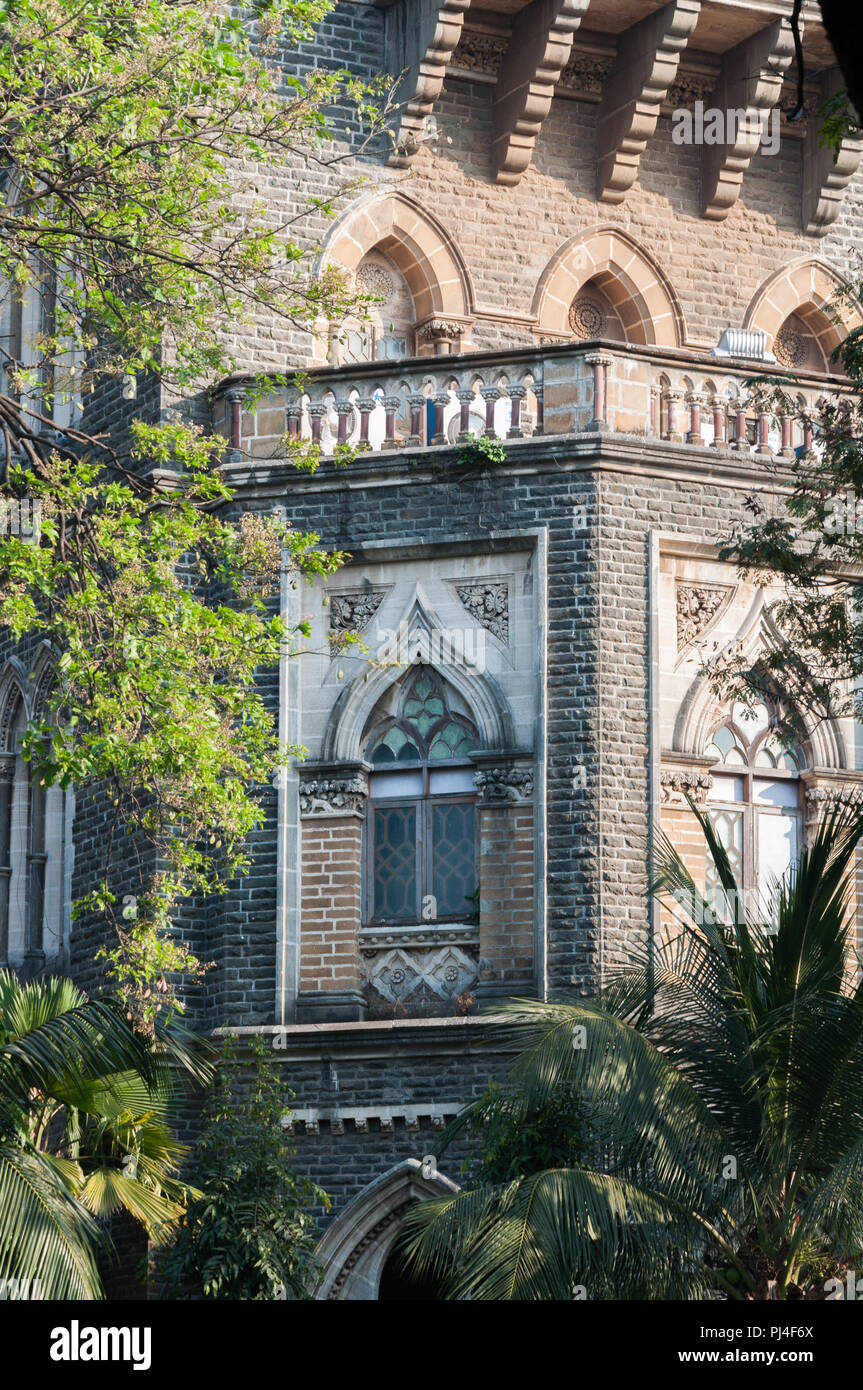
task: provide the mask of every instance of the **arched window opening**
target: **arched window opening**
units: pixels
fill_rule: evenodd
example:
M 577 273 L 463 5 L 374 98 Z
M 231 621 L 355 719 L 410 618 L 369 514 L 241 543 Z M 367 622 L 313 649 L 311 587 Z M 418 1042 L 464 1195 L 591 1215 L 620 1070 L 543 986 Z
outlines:
M 705 752 L 715 760 L 710 770 L 713 784 L 708 796 L 709 814 L 742 891 L 747 903 L 757 903 L 764 914 L 771 914 L 777 885 L 794 866 L 802 846 L 803 788 L 799 775 L 805 763 L 802 751 L 779 738 L 777 712 L 762 701 L 750 707 L 736 701 L 729 719 L 713 733 Z M 706 895 L 711 905 L 721 903 L 721 889 L 710 855 L 707 859 Z
M 68 911 L 65 857 L 67 794 L 58 787 L 46 787 L 22 755 L 22 740 L 27 724 L 27 706 L 23 697 L 13 689 L 0 713 L 0 903 L 0 965 L 10 964 L 36 974 L 64 949 Z M 37 694 L 36 708 L 42 707 Z
M 626 331 L 613 301 L 613 297 L 600 283 L 602 277 L 595 277 L 583 285 L 569 308 L 569 326 L 575 338 L 581 340 L 607 338 L 622 341 L 626 340 Z M 613 276 L 607 276 L 609 283 L 614 286 Z
M 367 742 L 365 756 L 372 765 L 366 845 L 366 920 L 368 924 L 396 923 L 404 925 L 435 921 L 466 921 L 472 916 L 476 881 L 475 789 L 471 756 L 478 742 L 477 731 L 450 687 L 429 667 L 422 664 L 397 692 L 393 707 L 377 722 Z

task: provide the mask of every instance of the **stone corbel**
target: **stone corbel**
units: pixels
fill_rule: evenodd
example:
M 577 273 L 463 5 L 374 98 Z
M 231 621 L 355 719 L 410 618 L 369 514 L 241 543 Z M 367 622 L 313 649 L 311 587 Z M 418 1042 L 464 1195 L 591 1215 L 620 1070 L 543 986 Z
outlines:
M 814 830 L 818 822 L 841 807 L 851 805 L 863 805 L 863 784 L 856 782 L 838 781 L 823 782 L 809 781 L 804 773 L 805 791 L 805 820 L 808 829 Z
M 550 109 L 555 87 L 571 54 L 573 39 L 590 0 L 534 0 L 515 15 L 510 42 L 502 64 L 495 91 L 493 110 L 493 163 L 495 182 L 509 186 L 517 184 L 530 163 L 537 136 Z
M 738 200 L 743 176 L 760 145 L 762 133 L 761 116 L 768 117 L 778 103 L 785 75 L 793 54 L 794 42 L 788 19 L 782 18 L 738 45 L 723 56 L 719 79 L 709 103 L 710 108 L 721 113 L 723 121 L 728 121 L 728 112 L 745 110 L 745 118 L 734 126 L 733 139 L 703 146 L 704 217 L 710 220 L 723 220 Z M 726 127 L 724 133 L 726 137 L 731 133 Z
M 713 777 L 703 769 L 696 767 L 663 767 L 660 772 L 659 779 L 661 802 L 667 806 L 687 806 L 687 795 L 698 806 L 706 806 L 707 794 L 713 786 Z
M 655 129 L 662 105 L 676 76 L 681 55 L 697 22 L 702 0 L 673 0 L 661 10 L 628 29 L 621 35 L 616 59 L 604 90 L 597 131 L 598 177 L 598 196 L 605 202 L 620 203 L 636 178 L 641 156 Z
M 389 161 L 393 166 L 407 168 L 419 149 L 425 134 L 426 123 L 442 90 L 446 67 L 458 43 L 470 0 L 432 0 L 403 0 L 385 11 L 387 65 L 390 71 L 403 74 L 397 95 L 403 103 L 395 149 Z
M 449 355 L 463 350 L 462 337 L 468 335 L 468 327 L 462 321 L 432 317 L 417 326 L 416 333 L 419 355 L 433 354 L 438 355 Z
M 300 769 L 300 785 L 299 790 L 300 814 L 303 819 L 330 817 L 354 817 L 363 815 L 368 794 L 368 781 L 366 765 L 361 763 L 341 763 L 307 766 Z
M 823 236 L 839 216 L 844 190 L 858 168 L 863 154 L 863 139 L 846 137 L 842 140 L 836 159 L 830 146 L 820 146 L 818 142 L 820 120 L 816 114 L 809 115 L 803 155 L 804 181 L 804 229 L 807 235 Z M 821 103 L 825 102 L 845 86 L 839 67 L 828 69 L 821 79 Z
M 499 755 L 496 760 L 483 760 L 474 775 L 474 782 L 478 790 L 480 805 L 496 805 L 528 801 L 532 798 L 534 789 L 534 773 L 532 761 L 526 759 L 518 760 Z

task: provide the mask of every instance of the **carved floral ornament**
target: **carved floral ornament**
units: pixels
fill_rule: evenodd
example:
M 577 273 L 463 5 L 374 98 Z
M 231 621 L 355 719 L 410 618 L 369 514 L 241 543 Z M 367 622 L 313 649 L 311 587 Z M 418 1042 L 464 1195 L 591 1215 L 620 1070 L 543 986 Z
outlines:
M 459 598 L 466 609 L 479 623 L 501 641 L 507 644 L 509 636 L 509 592 L 507 582 L 472 582 L 455 586 Z
M 664 803 L 678 805 L 685 805 L 687 796 L 698 805 L 704 805 L 709 791 L 713 784 L 713 778 L 706 772 L 694 770 L 662 770 L 660 776 L 661 798 Z
M 712 622 L 731 595 L 733 586 L 678 583 L 676 589 L 677 645 L 679 651 L 697 638 Z
M 329 597 L 329 626 L 331 643 L 336 641 L 344 632 L 361 632 L 367 627 L 377 612 L 386 594 L 386 589 L 361 588 L 337 593 L 331 593 Z
M 596 300 L 587 295 L 579 295 L 574 301 L 569 310 L 569 323 L 573 333 L 579 340 L 587 340 L 602 337 L 605 325 L 605 313 L 601 304 Z
M 863 787 L 807 786 L 805 793 L 806 808 L 809 815 L 814 817 L 828 815 L 841 806 L 860 806 L 863 802 Z

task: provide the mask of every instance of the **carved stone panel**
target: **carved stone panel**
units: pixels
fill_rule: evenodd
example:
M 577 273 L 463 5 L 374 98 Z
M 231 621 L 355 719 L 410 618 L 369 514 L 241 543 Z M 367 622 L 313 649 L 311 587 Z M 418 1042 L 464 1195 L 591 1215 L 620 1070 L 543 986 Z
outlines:
M 368 984 L 375 993 L 391 1003 L 416 1004 L 425 999 L 450 1000 L 462 994 L 478 981 L 479 967 L 477 958 L 458 947 L 449 945 L 428 951 L 400 948 L 370 955 L 366 960 L 365 967 Z
M 300 813 L 303 818 L 363 814 L 367 792 L 367 779 L 364 773 L 353 772 L 343 776 L 320 777 L 314 776 L 302 778 L 300 786 Z
M 661 797 L 664 804 L 685 806 L 687 794 L 697 805 L 704 805 L 709 791 L 713 784 L 712 778 L 708 773 L 692 770 L 663 770 L 660 775 Z
M 733 591 L 732 586 L 678 583 L 676 589 L 677 644 L 679 652 L 702 634 L 718 615 L 729 599 Z
M 509 802 L 529 799 L 533 794 L 533 769 L 527 766 L 500 765 L 482 767 L 474 773 L 474 782 L 480 793 L 481 802 Z
M 502 581 L 482 581 L 456 585 L 456 592 L 463 605 L 476 621 L 504 643 L 509 643 L 509 591 L 507 583 Z
M 329 605 L 329 635 L 331 645 L 337 645 L 345 633 L 354 632 L 362 632 L 371 622 L 378 610 L 388 590 L 384 588 L 361 588 L 330 594 Z

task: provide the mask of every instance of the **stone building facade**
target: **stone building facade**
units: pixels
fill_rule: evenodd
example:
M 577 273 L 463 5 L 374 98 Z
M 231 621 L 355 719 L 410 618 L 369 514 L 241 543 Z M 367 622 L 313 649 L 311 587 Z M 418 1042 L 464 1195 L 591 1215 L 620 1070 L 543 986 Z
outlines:
M 836 161 L 818 144 L 816 111 L 838 82 L 816 5 L 804 5 L 804 120 L 791 122 L 798 89 L 786 0 L 531 0 L 476 6 L 468 0 L 340 0 L 312 46 L 281 56 L 298 74 L 317 63 L 402 75 L 396 145 L 346 161 L 364 183 L 331 221 L 305 221 L 318 266 L 339 265 L 376 299 L 369 322 L 322 324 L 307 339 L 266 322 L 226 331 L 246 370 L 201 396 L 196 408 L 225 436 L 225 471 L 240 509 L 280 514 L 351 557 L 335 577 L 300 589 L 286 579 L 279 603 L 288 623 L 311 623 L 302 651 L 262 678 L 285 740 L 307 751 L 271 789 L 250 875 L 187 923 L 194 950 L 216 964 L 192 1002 L 198 1027 L 265 1033 L 294 1100 L 296 1160 L 336 1199 L 321 1245 L 324 1298 L 378 1298 L 404 1205 L 459 1182 L 458 1156 L 423 1164 L 446 1120 L 506 1068 L 507 1055 L 490 1049 L 486 1011 L 502 998 L 591 990 L 661 926 L 646 896 L 648 849 L 658 827 L 668 831 L 703 882 L 706 856 L 684 793 L 709 806 L 749 887 L 789 864 L 823 808 L 860 780 L 857 732 L 851 720 L 811 729 L 796 750 L 778 744 L 767 705 L 751 720 L 712 691 L 702 663 L 738 643 L 752 658 L 775 635 L 774 591 L 762 589 L 719 560 L 719 546 L 753 492 L 775 506 L 789 460 L 813 444 L 807 412 L 822 394 L 846 389 L 830 354 L 863 315 L 855 293 L 862 202 L 861 144 L 846 139 Z M 76 896 L 87 879 L 87 802 L 80 795 L 75 815 L 55 809 L 46 872 Z M 336 175 L 299 169 L 267 178 L 275 217 L 333 189 Z M 0 770 L 14 767 L 14 727 L 31 689 L 23 664 L 0 683 Z M 29 853 L 20 795 L 7 842 L 0 800 L 0 880 L 23 893 Z M 758 408 L 746 381 L 776 365 L 793 374 L 794 414 L 777 420 Z M 678 143 L 679 113 L 740 112 L 716 143 Z M 306 370 L 308 383 L 249 404 L 245 390 L 258 370 Z M 319 442 L 325 463 L 310 477 L 286 461 L 284 435 Z M 74 973 L 87 979 L 93 941 L 53 927 Z M 17 962 L 32 945 L 21 912 L 10 920 L 8 955 Z M 330 461 L 339 441 L 356 445 L 357 459 L 343 470 Z M 154 416 L 173 402 L 144 398 Z

